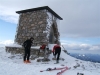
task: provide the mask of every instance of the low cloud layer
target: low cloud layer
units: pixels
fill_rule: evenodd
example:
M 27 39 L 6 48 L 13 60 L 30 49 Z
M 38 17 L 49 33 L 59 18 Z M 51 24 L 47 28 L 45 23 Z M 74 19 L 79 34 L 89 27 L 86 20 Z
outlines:
M 15 42 L 11 40 L 6 40 L 4 41 L 0 41 L 0 47 L 2 47 L 13 44 Z
M 62 44 L 66 50 L 77 50 L 78 51 L 79 50 L 90 51 L 94 50 L 95 51 L 99 50 L 100 52 L 100 46 L 99 45 L 95 45 L 83 44 L 63 44 L 62 42 Z M 63 47 L 62 46 L 62 48 L 63 48 Z
M 81 42 L 77 41 L 66 40 L 65 42 L 65 40 L 61 40 L 61 44 L 63 49 L 65 48 L 66 50 L 70 50 L 79 51 L 79 50 L 84 51 L 95 51 L 99 50 L 100 52 L 100 44 L 93 45 Z M 64 45 L 64 48 L 63 47 Z

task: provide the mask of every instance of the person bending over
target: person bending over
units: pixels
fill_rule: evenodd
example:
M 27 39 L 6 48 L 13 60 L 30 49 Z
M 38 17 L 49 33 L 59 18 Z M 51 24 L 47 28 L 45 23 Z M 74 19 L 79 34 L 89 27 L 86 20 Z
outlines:
M 61 47 L 57 44 L 55 46 L 54 44 L 53 51 L 53 55 L 58 58 L 56 58 L 56 63 L 59 63 L 59 59 L 61 51 Z

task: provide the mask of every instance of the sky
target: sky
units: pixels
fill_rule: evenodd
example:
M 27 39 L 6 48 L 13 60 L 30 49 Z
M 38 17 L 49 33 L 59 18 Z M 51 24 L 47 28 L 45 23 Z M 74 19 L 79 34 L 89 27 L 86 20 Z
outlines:
M 15 39 L 16 29 L 18 23 L 18 19 L 19 15 L 15 12 L 17 11 L 27 9 L 39 7 L 44 6 L 48 6 L 53 10 L 64 19 L 62 20 L 60 20 L 60 30 L 59 28 L 61 44 L 63 45 L 65 49 L 70 50 L 89 50 L 91 52 L 93 50 L 97 51 L 98 49 L 100 52 L 100 0 L 0 0 L 0 46 L 5 45 L 13 43 L 14 39 Z

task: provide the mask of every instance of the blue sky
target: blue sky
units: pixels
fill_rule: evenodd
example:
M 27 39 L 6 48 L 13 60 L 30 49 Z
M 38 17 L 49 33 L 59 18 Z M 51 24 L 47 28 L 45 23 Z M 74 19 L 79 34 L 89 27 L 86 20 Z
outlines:
M 48 6 L 63 18 L 63 20 L 61 20 L 59 25 L 60 29 L 59 28 L 60 34 L 60 36 L 61 42 L 64 46 L 66 49 L 73 50 L 90 50 L 88 51 L 95 50 L 100 50 L 100 4 L 99 6 L 100 2 L 99 0 L 66 0 L 41 0 L 43 1 L 37 0 L 27 0 L 29 1 L 21 0 L 8 0 L 10 1 L 4 0 L 0 0 L 0 45 L 3 44 L 9 44 L 13 42 L 15 38 L 16 28 L 18 23 L 18 19 L 19 15 L 16 13 L 14 12 L 21 10 L 27 9 L 34 8 L 42 6 Z
M 0 41 L 10 40 L 14 40 L 15 36 L 16 28 L 17 25 L 13 23 L 7 22 L 5 21 L 0 19 Z

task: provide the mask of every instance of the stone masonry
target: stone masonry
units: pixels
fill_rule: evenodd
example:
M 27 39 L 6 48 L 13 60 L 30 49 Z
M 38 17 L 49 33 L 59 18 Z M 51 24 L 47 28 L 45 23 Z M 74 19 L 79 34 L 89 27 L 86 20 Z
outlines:
M 19 21 L 16 32 L 15 39 L 14 41 L 16 41 L 14 42 L 20 45 L 22 45 L 25 40 L 31 38 L 29 37 L 33 37 L 34 39 L 33 46 L 39 46 L 43 44 L 43 43 L 48 44 L 56 44 L 56 43 L 60 44 L 60 40 L 59 37 L 60 35 L 58 29 L 58 23 L 56 23 L 60 20 L 61 20 L 63 19 L 47 6 L 43 6 L 45 7 L 40 7 L 36 8 L 23 10 L 21 11 L 19 11 L 15 12 L 19 14 Z M 17 53 L 21 53 L 21 54 L 23 53 L 19 51 L 23 49 L 19 48 L 16 48 L 8 46 L 6 47 L 6 51 L 11 52 L 11 51 L 14 52 L 14 51 Z M 19 50 L 18 52 L 15 51 Z M 37 53 L 35 52 L 34 52 L 35 54 Z M 35 49 L 34 51 L 36 51 Z
M 19 23 L 17 29 L 17 33 L 15 37 L 15 42 L 16 42 L 21 45 L 25 40 L 31 37 L 34 37 L 35 41 L 34 39 L 34 44 L 32 45 L 38 46 L 36 45 L 40 45 L 44 43 L 48 44 L 49 43 L 54 43 L 52 44 L 61 42 L 59 40 L 59 34 L 57 24 L 57 20 L 60 20 L 56 17 L 54 17 L 56 16 L 49 11 L 45 9 L 47 8 L 45 6 L 44 9 L 38 10 L 34 10 L 33 8 L 33 11 L 31 10 L 32 11 L 28 11 L 29 9 L 27 11 L 27 12 L 18 11 L 16 12 L 20 14 L 19 19 Z
M 25 40 L 31 38 L 29 37 L 34 37 L 35 41 L 34 39 L 34 44 L 32 45 L 37 45 L 42 44 L 45 40 L 46 42 L 47 37 L 46 39 L 46 33 L 43 33 L 43 32 L 46 28 L 47 21 L 46 20 L 46 16 L 47 16 L 46 12 L 45 12 L 42 10 L 38 11 L 36 11 L 24 13 L 21 14 L 19 20 L 19 24 L 17 29 L 17 33 L 15 37 L 15 42 L 19 43 L 17 44 L 22 44 Z

